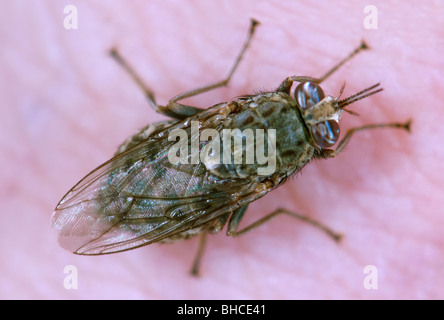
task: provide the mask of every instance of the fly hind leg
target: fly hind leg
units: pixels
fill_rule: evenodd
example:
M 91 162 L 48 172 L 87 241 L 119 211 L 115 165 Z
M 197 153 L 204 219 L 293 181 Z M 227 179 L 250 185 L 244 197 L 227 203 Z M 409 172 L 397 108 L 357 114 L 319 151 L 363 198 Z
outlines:
M 168 103 L 167 106 L 164 106 L 157 104 L 153 91 L 149 87 L 145 85 L 141 78 L 129 64 L 120 54 L 114 47 L 110 52 L 111 55 L 128 73 L 138 86 L 144 93 L 150 105 L 156 112 L 160 113 L 177 120 L 181 120 L 188 117 L 192 116 L 202 111 L 202 109 L 194 107 L 182 105 Z
M 321 223 L 306 216 L 280 208 L 242 229 L 238 230 L 240 222 L 242 219 L 249 205 L 246 205 L 234 211 L 231 215 L 226 214 L 217 219 L 211 226 L 211 227 L 203 231 L 200 238 L 198 250 L 193 262 L 191 273 L 194 276 L 198 276 L 201 262 L 205 246 L 207 233 L 215 233 L 221 230 L 228 221 L 227 235 L 233 237 L 240 236 L 265 223 L 277 215 L 284 214 L 298 219 L 308 223 L 321 230 L 337 242 L 341 241 L 342 235 L 334 231 Z
M 228 75 L 224 80 L 198 88 L 187 91 L 176 96 L 171 99 L 166 106 L 158 105 L 155 99 L 154 94 L 151 89 L 144 84 L 140 77 L 118 52 L 116 49 L 112 49 L 110 53 L 113 58 L 126 70 L 136 83 L 144 92 L 152 108 L 157 112 L 181 121 L 186 118 L 190 117 L 203 111 L 203 109 L 178 103 L 180 100 L 213 90 L 227 85 L 232 77 L 239 64 L 243 57 L 245 52 L 249 46 L 256 27 L 260 23 L 252 18 L 247 38 L 238 55 Z
M 197 252 L 194 259 L 192 267 L 190 273 L 194 276 L 198 276 L 199 274 L 201 262 L 205 247 L 206 243 L 207 233 L 212 233 L 213 234 L 219 232 L 223 228 L 227 221 L 229 217 L 229 212 L 228 214 L 224 214 L 213 221 L 209 223 L 208 227 L 203 229 L 202 233 L 200 234 L 200 238 Z

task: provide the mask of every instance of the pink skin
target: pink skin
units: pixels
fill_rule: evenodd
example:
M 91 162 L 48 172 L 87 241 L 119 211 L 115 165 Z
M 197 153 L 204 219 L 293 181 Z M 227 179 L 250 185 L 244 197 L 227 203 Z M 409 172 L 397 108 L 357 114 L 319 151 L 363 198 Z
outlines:
M 437 24 L 440 9 L 421 2 L 397 7 L 386 2 L 377 5 L 379 17 L 377 30 L 365 30 L 363 26 L 365 1 L 340 5 L 244 1 L 228 2 L 140 1 L 129 4 L 119 1 L 76 2 L 79 15 L 79 30 L 63 29 L 63 5 L 22 4 L 9 1 L 0 13 L 2 46 L 0 88 L 3 110 L 0 120 L 1 135 L 2 191 L 0 298 L 91 299 L 95 298 L 186 299 L 413 298 L 443 298 L 443 201 L 440 163 L 444 160 L 442 144 L 443 88 L 442 28 Z M 53 208 L 67 190 L 82 177 L 112 155 L 119 143 L 145 124 L 165 118 L 149 108 L 142 93 L 106 52 L 115 45 L 151 86 L 159 103 L 164 104 L 176 94 L 220 79 L 227 73 L 246 35 L 250 16 L 261 21 L 251 47 L 229 86 L 184 101 L 189 104 L 204 107 L 259 89 L 273 89 L 288 75 L 319 76 L 353 49 L 363 37 L 373 49 L 361 53 L 322 85 L 326 93 L 335 96 L 346 80 L 344 97 L 380 81 L 385 91 L 351 106 L 361 117 L 343 115 L 341 129 L 377 122 L 404 121 L 413 117 L 412 133 L 387 129 L 358 133 L 337 159 L 313 162 L 282 187 L 251 205 L 242 224 L 247 225 L 280 206 L 312 217 L 345 235 L 342 243 L 337 244 L 316 228 L 288 217 L 279 217 L 241 238 L 228 238 L 222 233 L 209 237 L 201 268 L 201 278 L 195 279 L 188 274 L 198 243 L 198 238 L 169 245 L 154 245 L 120 254 L 97 257 L 76 256 L 60 248 L 48 225 Z M 65 265 L 74 265 L 78 272 L 78 290 L 64 289 Z M 366 265 L 375 265 L 378 272 L 378 290 L 364 288 Z

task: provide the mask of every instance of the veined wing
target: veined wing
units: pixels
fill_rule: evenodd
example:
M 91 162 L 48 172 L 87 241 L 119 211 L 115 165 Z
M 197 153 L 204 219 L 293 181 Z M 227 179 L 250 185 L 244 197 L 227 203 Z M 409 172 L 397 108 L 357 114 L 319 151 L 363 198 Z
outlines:
M 59 233 L 59 240 L 62 246 L 71 251 L 78 254 L 96 255 L 124 251 L 155 242 L 210 221 L 222 214 L 232 211 L 261 196 L 255 190 L 256 183 L 248 179 L 222 179 L 211 174 L 202 163 L 196 164 L 172 164 L 168 158 L 168 151 L 175 141 L 168 141 L 168 132 L 174 128 L 189 129 L 189 122 L 183 121 L 161 131 L 141 143 L 111 159 L 90 173 L 71 189 L 58 204 L 52 217 L 52 225 Z M 192 143 L 190 135 L 189 146 Z

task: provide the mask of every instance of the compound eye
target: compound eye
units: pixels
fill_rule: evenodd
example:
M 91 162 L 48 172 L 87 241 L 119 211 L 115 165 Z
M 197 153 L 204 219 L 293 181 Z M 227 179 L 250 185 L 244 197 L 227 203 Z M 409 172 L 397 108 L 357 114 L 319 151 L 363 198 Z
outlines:
M 323 99 L 324 99 L 325 95 L 321 87 L 313 82 L 303 82 L 298 85 L 295 89 L 295 93 L 294 94 L 298 104 L 303 111 L 315 105 Z
M 317 145 L 322 148 L 326 148 L 330 147 L 336 143 L 339 137 L 340 130 L 339 123 L 335 120 L 328 120 L 316 124 L 311 127 L 312 135 Z

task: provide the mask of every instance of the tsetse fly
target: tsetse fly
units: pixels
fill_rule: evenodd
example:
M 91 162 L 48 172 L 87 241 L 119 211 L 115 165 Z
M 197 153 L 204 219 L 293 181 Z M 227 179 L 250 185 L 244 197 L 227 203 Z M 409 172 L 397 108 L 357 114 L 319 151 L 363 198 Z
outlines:
M 179 104 L 180 100 L 227 85 L 250 43 L 258 22 L 252 18 L 247 39 L 225 80 L 180 94 L 171 99 L 166 106 L 158 105 L 151 90 L 146 87 L 136 73 L 114 48 L 112 55 L 144 91 L 150 104 L 155 110 L 172 119 L 149 125 L 125 141 L 112 158 L 88 174 L 65 195 L 56 207 L 51 220 L 53 228 L 58 231 L 61 245 L 74 253 L 82 255 L 101 255 L 125 251 L 157 242 L 169 242 L 201 234 L 201 242 L 191 271 L 197 275 L 207 233 L 217 233 L 227 224 L 227 236 L 239 236 L 280 214 L 284 214 L 304 220 L 320 228 L 338 242 L 341 235 L 308 217 L 280 208 L 242 229 L 238 228 L 249 204 L 281 185 L 289 177 L 298 172 L 313 159 L 326 159 L 335 157 L 345 146 L 356 131 L 386 127 L 409 130 L 411 122 L 372 124 L 350 129 L 339 142 L 339 122 L 342 111 L 356 114 L 344 107 L 383 90 L 378 83 L 342 100 L 342 87 L 338 97 L 325 95 L 320 84 L 342 65 L 362 50 L 368 48 L 364 41 L 349 55 L 321 77 L 289 76 L 273 91 L 241 96 L 232 101 L 219 103 L 207 109 Z M 272 170 L 259 172 L 264 162 L 259 162 L 258 150 L 267 151 Z M 222 144 L 216 139 L 228 132 L 232 134 Z M 250 140 L 247 133 L 263 133 Z M 207 132 L 205 139 L 195 134 Z M 237 139 L 240 144 L 231 145 L 231 141 Z M 292 91 L 293 81 L 298 83 Z M 329 148 L 338 143 L 335 149 Z

